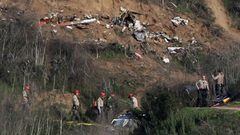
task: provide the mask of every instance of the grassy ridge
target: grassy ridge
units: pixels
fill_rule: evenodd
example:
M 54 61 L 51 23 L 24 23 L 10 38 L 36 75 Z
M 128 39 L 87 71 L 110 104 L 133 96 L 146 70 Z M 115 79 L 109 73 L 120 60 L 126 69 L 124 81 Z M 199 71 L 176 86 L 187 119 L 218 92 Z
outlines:
M 179 134 L 182 135 L 187 134 L 185 135 L 197 134 L 206 135 L 210 134 L 223 135 L 227 135 L 236 134 L 240 132 L 240 129 L 238 128 L 238 124 L 240 121 L 240 114 L 239 112 L 224 110 L 217 110 L 206 108 L 185 108 L 175 115 L 171 116 L 168 120 L 164 121 L 161 126 L 166 130 L 159 131 L 159 133 Z

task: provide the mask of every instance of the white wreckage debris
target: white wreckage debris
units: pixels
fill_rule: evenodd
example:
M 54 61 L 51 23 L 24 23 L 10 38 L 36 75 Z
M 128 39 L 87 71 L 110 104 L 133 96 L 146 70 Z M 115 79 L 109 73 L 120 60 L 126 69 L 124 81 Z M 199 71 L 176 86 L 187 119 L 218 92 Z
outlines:
M 131 127 L 135 125 L 136 125 L 136 121 L 131 117 L 133 117 L 132 114 L 127 113 L 119 116 L 118 117 L 118 118 L 112 120 L 111 125 L 115 127 Z
M 182 43 L 181 39 L 177 36 L 172 37 L 168 35 L 164 32 L 151 32 L 146 28 L 147 24 L 148 23 L 141 23 L 141 21 L 136 18 L 136 15 L 142 15 L 142 14 L 132 11 L 122 7 L 120 7 L 120 11 L 122 12 L 120 16 L 112 18 L 112 19 L 111 23 L 107 22 L 103 25 L 107 29 L 113 28 L 115 24 L 116 25 L 123 27 L 122 28 L 121 32 L 126 32 L 124 31 L 129 30 L 131 33 L 133 38 L 140 42 L 146 42 L 148 38 L 149 39 L 159 40 L 160 38 L 164 40 L 167 43 L 172 42 L 170 43 L 177 42 Z M 55 12 L 53 12 L 49 14 L 38 22 L 38 26 L 40 27 L 44 25 L 49 24 L 53 26 L 54 27 L 58 26 L 59 27 L 65 27 L 69 30 L 73 30 L 75 28 L 82 29 L 86 29 L 86 25 L 88 25 L 92 23 L 99 23 L 100 25 L 100 21 L 98 19 L 91 15 L 86 15 L 82 18 L 84 19 L 78 18 L 76 14 L 66 16 L 62 15 L 63 10 L 62 12 L 53 13 Z M 173 18 L 172 22 L 177 25 L 186 25 L 188 24 L 188 20 L 183 19 L 180 17 L 176 17 L 174 18 Z M 109 15 L 106 18 L 110 19 Z
M 92 18 L 90 19 L 86 19 L 79 22 L 81 24 L 88 24 L 96 22 L 98 20 L 96 18 Z
M 178 36 L 171 37 L 164 32 L 153 32 L 148 34 L 148 38 L 152 39 L 161 38 L 167 43 L 172 42 L 177 42 L 181 43 L 182 42 L 182 38 L 181 40 Z
M 142 30 L 140 31 L 134 31 L 133 36 L 137 41 L 142 42 L 146 42 L 147 36 L 148 38 L 148 33 L 150 33 L 146 30 Z
M 131 119 L 112 119 L 114 120 L 110 123 L 115 127 L 124 127 L 128 124 Z
M 175 54 L 180 51 L 185 49 L 182 47 L 169 47 L 167 48 L 169 52 L 169 53 L 174 54 Z
M 122 7 L 120 7 L 120 11 L 123 12 L 127 12 L 128 10 Z
M 172 2 L 168 2 L 176 8 L 179 7 L 177 5 Z
M 74 14 L 74 15 L 63 16 L 63 15 L 57 12 L 58 13 L 53 13 L 53 12 L 49 14 L 48 15 L 48 16 L 41 18 L 37 25 L 40 27 L 44 25 L 49 24 L 57 26 L 65 26 L 69 29 L 71 29 L 70 27 L 74 26 L 73 25 L 77 26 L 82 25 L 87 25 L 91 23 L 98 22 L 98 20 L 90 15 L 85 15 L 85 19 L 81 19 L 77 17 L 78 16 Z
M 175 36 L 174 35 L 173 40 L 177 42 L 182 43 L 182 39 L 177 36 Z
M 174 17 L 171 21 L 175 27 L 176 26 L 183 25 L 184 26 L 188 25 L 189 21 L 186 19 L 184 19 L 178 16 L 179 17 Z
M 191 45 L 198 43 L 196 42 L 198 41 L 194 38 L 196 37 L 192 37 L 191 41 Z
M 166 43 L 167 41 L 167 43 L 171 41 L 172 39 L 170 36 L 163 32 L 163 33 L 160 34 L 163 38 L 165 41 Z
M 72 30 L 74 28 L 71 26 L 66 26 L 66 28 Z
M 164 56 L 163 58 L 163 62 L 167 64 L 171 62 L 170 61 L 168 57 Z
M 106 24 L 106 28 L 109 29 L 112 27 L 110 24 Z
M 134 23 L 135 17 L 133 13 L 133 12 L 126 10 L 126 11 L 121 7 L 120 11 L 122 11 L 122 14 L 118 17 L 114 17 L 112 20 L 112 24 L 115 25 L 124 26 L 129 27 L 129 25 L 133 25 Z
M 141 42 L 145 42 L 147 37 L 147 32 L 145 31 L 135 31 L 133 34 L 134 38 L 138 41 Z
M 142 31 L 147 29 L 141 24 L 140 20 L 135 20 L 134 23 L 134 31 Z
M 136 55 L 137 59 L 143 59 L 142 55 L 136 52 L 135 53 L 135 57 Z
M 59 13 L 56 13 L 52 12 L 48 14 L 49 19 L 50 18 L 54 18 L 58 17 Z
M 169 39 L 167 40 L 171 40 L 170 36 L 169 36 L 164 32 L 153 32 L 149 34 L 149 38 L 156 38 L 163 37 Z
M 133 31 L 133 36 L 137 41 L 141 42 L 145 42 L 148 35 L 147 35 L 148 33 L 146 27 L 145 27 L 141 24 L 140 20 L 137 20 L 134 14 L 140 14 L 135 12 L 129 11 L 126 9 L 122 7 L 121 6 L 120 11 L 123 13 L 119 16 L 121 17 L 117 17 L 113 18 L 112 23 L 114 25 L 118 25 L 123 27 L 121 31 L 124 32 L 128 27 L 129 31 Z
M 95 18 L 91 18 L 93 19 L 88 19 L 77 21 L 73 21 L 68 23 L 62 24 L 66 26 L 72 25 L 76 25 L 80 24 L 85 25 L 96 22 L 98 20 Z
M 133 28 L 134 32 L 133 35 L 136 40 L 141 42 L 145 42 L 147 37 L 148 37 L 148 30 L 147 32 L 146 27 L 143 26 L 139 20 L 134 20 Z
M 58 32 L 56 31 L 58 30 L 54 29 L 51 31 L 56 34 Z
M 124 32 L 127 28 L 126 26 L 125 26 L 124 25 L 121 31 L 123 34 Z

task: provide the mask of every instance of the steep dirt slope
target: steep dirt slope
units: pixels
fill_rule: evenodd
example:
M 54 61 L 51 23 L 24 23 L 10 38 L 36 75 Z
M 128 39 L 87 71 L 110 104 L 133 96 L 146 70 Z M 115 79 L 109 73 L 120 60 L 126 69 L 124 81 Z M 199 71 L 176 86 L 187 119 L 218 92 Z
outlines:
M 205 0 L 205 1 L 208 6 L 212 11 L 215 17 L 215 23 L 223 28 L 224 28 L 224 29 L 227 33 L 231 37 L 235 40 L 240 41 L 240 32 L 232 28 L 231 27 L 231 18 L 228 16 L 223 4 L 222 0 Z
M 22 0 L 26 2 L 11 2 L 14 0 L 10 0 L 6 2 L 10 5 L 14 5 L 18 7 L 27 12 L 31 12 L 36 13 L 38 19 L 44 17 L 52 12 L 56 12 L 63 11 L 62 15 L 72 15 L 76 14 L 77 16 L 82 17 L 85 15 L 102 16 L 109 16 L 110 18 L 115 17 L 120 15 L 120 7 L 123 7 L 132 11 L 135 11 L 143 15 L 136 16 L 143 23 L 149 24 L 148 29 L 154 32 L 158 32 L 163 31 L 172 36 L 176 35 L 183 39 L 183 41 L 188 41 L 194 36 L 196 39 L 207 40 L 207 34 L 206 36 L 207 29 L 201 26 L 202 24 L 191 19 L 190 16 L 177 13 L 166 9 L 150 3 L 146 4 L 137 0 L 100 0 L 96 1 L 80 0 L 73 0 L 67 1 L 63 0 L 59 1 L 39 0 L 32 0 L 27 4 L 26 4 L 28 0 Z M 62 34 L 62 37 L 66 37 L 68 34 L 70 35 L 70 39 L 77 39 L 89 38 L 85 35 L 91 36 L 92 39 L 103 38 L 110 42 L 116 41 L 121 43 L 128 44 L 139 44 L 133 39 L 128 37 L 120 37 L 111 31 L 106 29 L 104 23 L 95 26 L 91 26 L 91 29 L 87 32 L 83 30 L 74 30 L 70 33 L 67 34 L 59 31 L 59 35 Z M 180 16 L 190 20 L 188 27 L 175 27 L 171 25 L 170 19 L 176 16 Z M 82 38 L 78 38 L 81 36 Z M 49 29 L 49 27 L 46 28 Z
M 71 15 L 75 14 L 81 18 L 85 15 L 102 16 L 109 16 L 110 18 L 119 16 L 120 12 L 120 7 L 123 7 L 127 9 L 141 13 L 138 18 L 141 22 L 149 24 L 148 29 L 153 32 L 165 32 L 172 37 L 173 36 L 177 36 L 181 38 L 186 46 L 194 36 L 198 41 L 203 43 L 209 40 L 210 35 L 206 27 L 203 27 L 203 24 L 191 18 L 191 16 L 181 14 L 168 9 L 159 7 L 159 5 L 149 4 L 151 3 L 145 4 L 136 0 L 98 0 L 94 1 L 84 0 L 58 0 L 60 1 L 52 0 L 23 0 L 20 2 L 16 0 L 5 1 L 10 5 L 14 5 L 26 12 L 32 12 L 36 14 L 36 21 L 52 12 L 56 12 L 63 11 L 62 15 Z M 136 89 L 140 99 L 145 90 L 159 82 L 162 84 L 173 85 L 177 83 L 192 82 L 197 80 L 198 75 L 187 73 L 174 65 L 163 63 L 161 58 L 165 55 L 169 55 L 167 51 L 167 46 L 174 46 L 177 44 L 167 44 L 163 40 L 158 42 L 150 42 L 149 45 L 153 49 L 160 59 L 157 60 L 140 50 L 143 57 L 143 60 L 122 59 L 124 60 L 113 60 L 107 61 L 94 58 L 94 63 L 95 65 L 108 71 L 113 76 L 125 80 L 130 79 L 136 80 L 143 85 Z M 90 25 L 87 30 L 74 29 L 71 31 L 64 28 L 54 28 L 49 25 L 40 29 L 48 39 L 54 38 L 69 39 L 73 40 L 75 42 L 81 42 L 88 39 L 94 40 L 99 39 L 104 39 L 109 43 L 119 43 L 125 46 L 131 45 L 141 50 L 141 44 L 134 39 L 131 34 L 127 33 L 122 36 L 117 34 L 114 29 L 108 29 L 105 27 L 105 23 Z M 173 26 L 170 20 L 176 16 L 180 16 L 189 20 L 189 26 L 181 26 L 177 27 Z M 53 36 L 51 29 L 57 29 L 58 33 Z
M 78 1 L 79 0 L 63 1 L 56 2 L 54 1 L 50 1 L 34 0 L 31 4 L 31 9 L 36 12 L 39 17 L 42 17 L 52 11 L 64 10 L 63 14 L 68 15 L 76 14 L 79 16 L 83 16 L 87 14 L 96 15 L 107 15 L 111 17 L 118 16 L 120 13 L 119 9 L 121 7 L 141 13 L 143 15 L 137 16 L 143 23 L 149 23 L 150 25 L 148 29 L 153 32 L 164 31 L 171 36 L 177 35 L 182 38 L 185 43 L 193 37 L 193 36 L 200 40 L 207 40 L 207 35 L 203 35 L 208 31 L 200 26 L 202 25 L 192 20 L 187 16 L 178 14 L 159 7 L 158 5 L 149 4 L 145 4 L 132 0 L 117 1 L 111 0 L 92 1 L 90 2 L 86 0 Z M 73 30 L 70 36 L 75 37 L 74 40 L 84 40 L 84 38 L 98 39 L 99 38 L 106 39 L 109 43 L 113 42 L 117 42 L 126 45 L 137 46 L 135 47 L 140 48 L 140 43 L 133 39 L 131 35 L 127 34 L 123 36 L 116 35 L 115 31 L 111 29 L 106 29 L 104 23 L 99 25 L 93 25 L 87 30 Z M 117 73 L 120 69 L 116 70 L 117 69 L 115 65 L 121 63 L 125 68 L 133 71 L 139 68 L 143 63 L 149 66 L 144 67 L 147 69 L 146 73 L 152 73 L 155 77 L 154 72 L 161 69 L 162 66 L 158 63 L 144 54 L 144 60 L 132 62 L 133 61 L 116 61 L 116 63 L 108 62 L 107 67 L 106 66 L 105 61 L 98 62 L 98 64 L 104 63 L 101 67 L 105 67 L 115 73 L 114 68 Z M 175 27 L 171 25 L 170 18 L 179 15 L 190 20 L 189 26 L 183 27 Z M 150 43 L 150 46 L 162 56 L 167 46 L 165 46 L 164 41 L 157 43 Z M 66 36 L 64 30 L 62 35 Z

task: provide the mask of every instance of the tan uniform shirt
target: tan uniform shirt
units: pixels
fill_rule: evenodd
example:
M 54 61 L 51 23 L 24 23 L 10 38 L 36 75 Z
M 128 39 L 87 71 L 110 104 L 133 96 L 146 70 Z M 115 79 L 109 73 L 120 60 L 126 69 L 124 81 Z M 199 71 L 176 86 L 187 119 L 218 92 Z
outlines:
M 23 95 L 23 101 L 24 103 L 28 103 L 28 101 L 29 101 L 27 92 L 26 92 L 24 89 L 22 93 Z
M 138 104 L 138 102 L 136 98 L 134 97 L 132 97 L 132 106 L 134 109 L 139 107 Z
M 196 82 L 196 87 L 199 89 L 205 89 L 209 90 L 209 85 L 207 81 L 205 80 L 198 80 L 200 81 Z
M 80 104 L 77 96 L 75 94 L 73 97 L 73 105 L 79 106 Z
M 102 109 L 104 105 L 104 104 L 103 100 L 100 96 L 97 101 L 97 107 L 99 111 L 100 114 L 102 111 Z
M 215 81 L 216 79 L 216 83 L 220 85 L 223 84 L 224 84 L 224 74 L 219 73 L 217 76 L 212 76 Z

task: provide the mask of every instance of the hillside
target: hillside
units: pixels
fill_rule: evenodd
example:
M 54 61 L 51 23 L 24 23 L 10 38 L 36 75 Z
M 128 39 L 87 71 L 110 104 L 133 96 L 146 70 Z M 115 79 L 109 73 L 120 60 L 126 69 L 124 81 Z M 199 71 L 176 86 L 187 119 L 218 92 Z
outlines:
M 43 128 L 48 126 L 48 119 L 52 124 L 53 131 L 49 130 L 47 134 L 53 134 L 57 132 L 73 134 L 79 131 L 91 134 L 94 127 L 73 130 L 72 127 L 53 121 L 63 117 L 62 112 L 66 113 L 68 119 L 72 104 L 72 91 L 80 88 L 81 115 L 82 121 L 89 122 L 90 117 L 84 114 L 91 106 L 93 101 L 97 99 L 101 91 L 105 91 L 109 95 L 114 92 L 119 102 L 115 117 L 129 109 L 129 102 L 127 98 L 129 93 L 135 93 L 141 107 L 147 95 L 153 91 L 162 91 L 163 86 L 168 91 L 181 92 L 184 85 L 193 85 L 202 75 L 206 75 L 211 87 L 210 100 L 215 98 L 213 87 L 214 82 L 211 78 L 211 74 L 221 68 L 226 74 L 226 88 L 232 97 L 237 98 L 238 92 L 240 52 L 239 42 L 240 32 L 232 27 L 233 21 L 228 14 L 224 1 L 218 0 L 189 0 L 185 1 L 181 0 L 162 1 L 150 0 L 57 0 L 1 0 L 0 5 L 0 29 L 1 33 L 0 38 L 1 69 L 0 74 L 0 88 L 6 90 L 0 97 L 7 97 L 1 100 L 3 107 L 10 105 L 14 112 L 9 117 L 21 114 L 19 105 L 22 100 L 20 94 L 24 85 L 29 83 L 32 87 L 32 112 L 26 127 L 19 126 L 19 132 L 27 133 L 32 129 L 32 134 L 45 132 L 44 130 L 38 131 L 34 129 L 41 124 L 31 127 L 31 122 L 38 120 L 43 123 Z M 131 130 L 114 130 L 110 128 L 102 131 L 101 126 L 109 127 L 109 121 L 95 125 L 101 134 L 128 134 Z M 58 117 L 52 117 L 52 111 L 60 113 Z M 14 116 L 15 121 L 20 119 L 22 123 L 26 120 Z M 3 127 L 13 122 L 9 121 L 5 123 Z M 12 99 L 16 99 L 13 103 L 9 103 Z M 58 130 L 58 124 L 63 127 Z M 8 109 L 1 114 L 8 113 Z M 6 127 L 6 134 L 10 133 Z M 177 98 L 182 98 L 178 94 Z
M 98 2 L 78 1 L 65 2 L 65 1 L 58 2 L 40 1 L 35 0 L 28 4 L 30 5 L 24 7 L 22 3 L 19 3 L 22 10 L 31 8 L 30 12 L 36 13 L 36 20 L 45 17 L 49 13 L 54 12 L 58 12 L 63 9 L 63 15 L 68 15 L 70 16 L 75 14 L 80 18 L 86 15 L 99 16 L 108 16 L 112 18 L 120 15 L 120 6 L 125 8 L 136 12 L 142 14 L 136 17 L 142 22 L 150 25 L 147 27 L 149 31 L 156 32 L 166 32 L 170 36 L 177 36 L 182 39 L 183 45 L 187 45 L 191 40 L 193 36 L 201 43 L 207 42 L 209 35 L 207 28 L 202 27 L 203 24 L 195 21 L 191 16 L 186 14 L 184 15 L 178 13 L 171 10 L 168 10 L 152 4 L 146 4 L 142 3 L 138 4 L 134 1 L 117 1 L 113 3 L 111 0 Z M 95 41 L 100 39 L 109 43 L 119 43 L 125 47 L 129 46 L 133 46 L 134 50 L 140 51 L 140 54 L 144 55 L 142 62 L 136 61 L 127 61 L 120 64 L 127 67 L 121 69 L 128 72 L 135 71 L 132 69 L 138 69 L 143 63 L 147 66 L 145 74 L 149 74 L 149 77 L 154 76 L 162 76 L 160 69 L 165 67 L 166 69 L 166 64 L 161 63 L 161 60 L 164 55 L 170 55 L 166 52 L 166 48 L 176 44 L 172 43 L 168 44 L 163 41 L 149 41 L 149 45 L 150 51 L 153 50 L 153 53 L 157 53 L 152 57 L 159 57 L 159 60 L 155 60 L 148 55 L 145 55 L 144 48 L 141 48 L 141 43 L 136 41 L 127 30 L 123 35 L 119 32 L 122 28 L 116 27 L 118 28 L 109 29 L 105 28 L 106 24 L 110 23 L 111 19 L 100 21 L 100 24 L 92 24 L 85 30 L 74 29 L 70 32 L 67 28 L 53 28 L 49 26 L 44 26 L 41 29 L 48 38 L 52 37 L 53 38 L 67 39 L 76 42 L 82 42 L 90 40 Z M 121 63 L 119 62 L 95 60 L 99 65 L 99 67 L 104 68 L 115 74 L 123 73 L 116 67 L 119 67 L 118 63 Z M 176 16 L 180 16 L 186 18 L 190 20 L 189 26 L 178 27 L 172 26 L 171 19 Z M 180 74 L 177 68 L 172 70 L 173 74 Z M 54 29 L 58 31 L 56 35 L 52 35 L 51 32 Z M 190 77 L 186 77 L 184 78 L 179 78 L 179 80 L 184 80 Z M 134 75 L 140 75 L 142 74 L 136 73 Z M 152 71 L 156 72 L 151 75 L 151 74 Z M 114 69 L 118 69 L 118 71 L 114 71 Z M 176 75 L 171 75 L 174 77 Z M 154 79 L 155 77 L 151 77 Z
M 132 59 L 125 58 L 109 60 L 93 59 L 93 63 L 98 67 L 105 70 L 110 73 L 110 76 L 118 76 L 121 82 L 125 81 L 125 76 L 132 76 L 130 80 L 136 80 L 136 83 L 143 83 L 140 87 L 144 86 L 145 87 L 149 86 L 159 81 L 170 84 L 177 81 L 186 82 L 196 80 L 196 75 L 192 75 L 181 71 L 182 69 L 175 68 L 175 64 L 164 64 L 162 60 L 164 56 L 171 57 L 167 51 L 167 47 L 172 46 L 178 46 L 177 43 L 165 43 L 163 39 L 154 40 L 150 40 L 147 45 L 136 41 L 128 31 L 121 34 L 121 27 L 109 29 L 106 28 L 106 24 L 110 23 L 112 17 L 119 16 L 121 7 L 143 14 L 136 17 L 143 23 L 148 24 L 147 29 L 152 32 L 165 32 L 170 36 L 177 36 L 182 39 L 182 45 L 185 46 L 191 42 L 192 37 L 195 37 L 199 43 L 207 42 L 208 35 L 207 28 L 202 27 L 203 24 L 197 22 L 189 15 L 183 15 L 170 10 L 165 9 L 153 4 L 146 4 L 139 2 L 139 5 L 134 1 L 117 1 L 113 3 L 113 1 L 90 2 L 86 1 L 74 1 L 68 2 L 64 1 L 56 2 L 34 0 L 27 4 L 18 3 L 14 3 L 14 5 L 25 11 L 27 15 L 30 11 L 35 17 L 35 22 L 46 16 L 51 12 L 56 13 L 60 11 L 63 11 L 62 15 L 67 16 L 77 15 L 80 18 L 86 15 L 99 16 L 109 16 L 110 19 L 104 20 L 100 20 L 100 24 L 92 24 L 86 27 L 88 29 L 76 29 L 70 30 L 65 28 L 53 27 L 49 25 L 44 26 L 40 29 L 44 35 L 49 39 L 58 39 L 65 40 L 76 43 L 82 43 L 85 41 L 98 41 L 99 39 L 106 42 L 106 44 L 111 43 L 117 43 L 124 46 L 126 49 L 129 45 L 135 51 L 141 54 L 144 57 L 140 61 Z M 176 16 L 180 16 L 189 19 L 190 22 L 188 26 L 182 26 L 176 27 L 171 24 L 171 19 Z M 57 34 L 52 34 L 52 30 L 57 30 Z M 10 6 L 13 3 L 9 2 Z M 207 48 L 206 46 L 202 46 Z
M 232 20 L 229 15 L 228 15 L 223 3 L 221 0 L 214 0 L 212 1 L 206 1 L 207 5 L 212 9 L 215 19 L 216 17 L 215 23 L 219 25 L 220 26 L 225 29 L 225 30 L 229 35 L 231 37 L 237 41 L 238 41 L 240 37 L 239 38 L 240 32 L 233 28 L 231 28 L 232 22 Z

